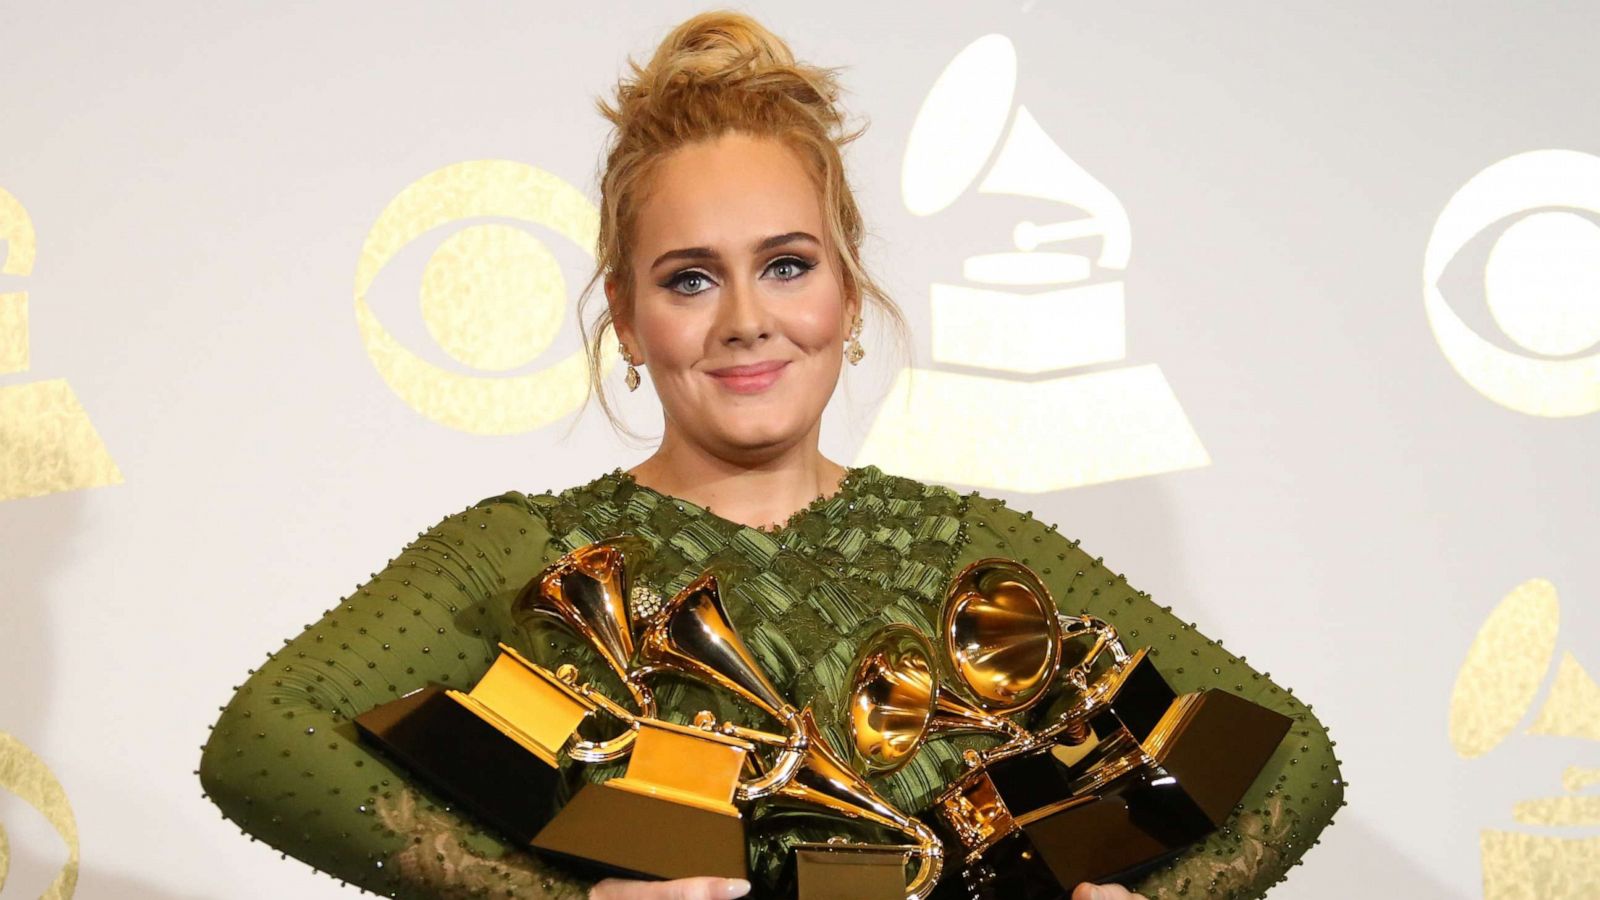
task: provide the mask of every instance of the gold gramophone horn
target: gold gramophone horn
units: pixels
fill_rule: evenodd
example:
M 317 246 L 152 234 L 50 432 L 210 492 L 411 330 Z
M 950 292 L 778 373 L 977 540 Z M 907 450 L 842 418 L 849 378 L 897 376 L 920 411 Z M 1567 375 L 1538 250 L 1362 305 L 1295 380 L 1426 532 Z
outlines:
M 574 549 L 543 570 L 523 590 L 512 606 L 517 616 L 540 615 L 556 619 L 588 641 L 631 694 L 642 716 L 655 716 L 656 707 L 652 693 L 630 673 L 635 647 L 633 624 L 628 606 L 630 585 L 625 555 L 642 549 L 637 539 L 622 537 L 596 542 Z M 627 753 L 637 735 L 637 726 L 614 704 L 602 704 L 613 713 L 621 713 L 631 726 L 620 735 L 605 741 L 577 740 L 568 754 L 585 762 L 603 762 L 618 759 Z
M 838 756 L 821 736 L 809 706 L 795 714 L 796 727 L 807 739 L 801 762 L 792 776 L 784 781 L 769 798 L 769 802 L 809 809 L 821 809 L 848 819 L 863 820 L 906 834 L 916 845 L 912 853 L 921 859 L 918 870 L 906 886 L 906 896 L 915 900 L 926 898 L 938 882 L 943 866 L 943 845 L 928 825 L 905 814 L 875 791 L 861 776 Z
M 789 733 L 787 737 L 734 726 L 722 727 L 723 733 L 784 748 L 771 770 L 740 784 L 736 798 L 745 801 L 763 798 L 792 776 L 802 760 L 802 752 L 810 739 L 800 727 L 798 712 L 769 681 L 739 637 L 721 601 L 716 575 L 708 571 L 671 598 L 645 623 L 640 637 L 636 678 L 662 671 L 696 676 L 748 700 L 783 725 Z
M 1028 708 L 1044 697 L 1059 668 L 1062 640 L 1056 607 L 1046 587 L 1028 567 L 1010 559 L 984 558 L 969 564 L 952 579 L 941 613 L 941 637 L 955 676 L 971 693 L 978 706 L 989 713 L 1009 714 Z
M 928 738 L 935 734 L 971 731 L 1005 734 L 1010 739 L 1024 738 L 1025 732 L 1009 720 L 987 713 L 960 699 L 941 684 L 929 639 L 906 624 L 893 623 L 876 630 L 859 649 L 853 663 L 846 701 L 846 730 L 852 737 L 853 760 L 870 776 L 892 772 L 907 763 Z
M 796 709 L 767 678 L 737 634 L 721 600 L 716 574 L 707 572 L 675 595 L 644 626 L 639 640 L 637 676 L 665 671 L 693 676 L 730 691 L 758 707 L 786 727 L 787 737 L 725 723 L 716 729 L 720 734 L 782 747 L 775 762 L 756 777 L 740 783 L 734 796 L 741 801 L 760 799 L 866 820 L 907 834 L 915 843 L 909 850 L 920 858 L 920 866 L 907 887 L 907 896 L 919 900 L 930 894 L 942 871 L 943 847 L 929 826 L 895 808 L 834 752 L 819 732 L 811 708 Z

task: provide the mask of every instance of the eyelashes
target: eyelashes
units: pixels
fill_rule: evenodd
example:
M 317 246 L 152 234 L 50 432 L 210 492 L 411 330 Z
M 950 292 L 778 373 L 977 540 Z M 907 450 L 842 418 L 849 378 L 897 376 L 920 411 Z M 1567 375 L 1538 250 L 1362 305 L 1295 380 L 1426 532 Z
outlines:
M 711 283 L 708 275 L 698 270 L 689 269 L 680 271 L 660 283 L 660 286 L 673 291 L 683 296 L 695 296 L 710 288 L 686 291 L 679 288 L 684 284 L 700 282 Z M 795 271 L 793 275 L 787 277 L 777 276 L 780 282 L 792 282 L 802 277 L 816 267 L 816 263 L 794 255 L 785 255 L 771 261 L 765 270 L 769 271 L 780 266 L 787 266 Z
M 792 281 L 800 277 L 814 268 L 815 264 L 796 256 L 785 256 L 774 260 L 768 267 L 770 269 L 782 263 L 788 263 L 799 270 L 795 274 L 787 278 L 780 278 L 781 281 Z

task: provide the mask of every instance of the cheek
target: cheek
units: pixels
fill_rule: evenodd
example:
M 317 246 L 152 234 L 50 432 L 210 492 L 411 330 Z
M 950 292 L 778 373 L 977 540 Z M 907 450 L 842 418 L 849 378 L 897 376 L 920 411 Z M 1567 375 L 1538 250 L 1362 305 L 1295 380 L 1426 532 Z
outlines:
M 703 354 L 706 325 L 695 320 L 694 316 L 681 309 L 656 315 L 643 311 L 636 317 L 635 330 L 648 355 L 647 362 L 659 371 L 691 364 Z
M 809 352 L 817 352 L 825 349 L 840 341 L 843 330 L 842 312 L 837 296 L 829 296 L 826 301 L 797 308 L 786 318 L 785 331 L 795 343 Z

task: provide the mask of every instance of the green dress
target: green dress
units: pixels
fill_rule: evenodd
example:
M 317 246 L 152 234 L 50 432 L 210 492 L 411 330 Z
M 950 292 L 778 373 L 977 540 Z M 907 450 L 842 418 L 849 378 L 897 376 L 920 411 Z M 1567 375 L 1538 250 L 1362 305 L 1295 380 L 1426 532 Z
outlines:
M 951 575 L 973 560 L 993 556 L 1018 559 L 1039 574 L 1064 613 L 1094 613 L 1117 627 L 1130 651 L 1148 645 L 1153 662 L 1179 693 L 1216 685 L 1292 717 L 1292 728 L 1226 826 L 1129 886 L 1149 897 L 1259 897 L 1286 876 L 1342 805 L 1345 786 L 1326 729 L 1306 704 L 1153 600 L 1056 529 L 1000 501 L 863 468 L 851 469 L 838 493 L 815 501 L 772 532 L 735 524 L 702 507 L 640 485 L 620 469 L 555 495 L 509 491 L 447 516 L 422 534 L 367 582 L 253 670 L 221 714 L 203 750 L 199 776 L 206 793 L 245 833 L 338 878 L 388 897 L 584 897 L 592 881 L 557 862 L 515 848 L 466 818 L 357 739 L 352 717 L 431 682 L 467 689 L 489 668 L 501 640 L 548 666 L 573 660 L 588 674 L 602 671 L 579 640 L 541 620 L 519 621 L 510 602 L 534 575 L 569 550 L 618 533 L 641 536 L 653 549 L 631 575 L 668 597 L 711 567 L 719 573 L 723 600 L 743 639 L 777 687 L 798 706 L 810 702 L 834 749 L 846 750 L 838 709 L 849 664 L 859 641 L 886 622 L 906 622 L 929 633 Z M 920 811 L 960 770 L 962 748 L 988 746 L 994 738 L 971 735 L 928 742 L 905 768 L 871 782 L 903 811 Z M 763 716 L 737 698 L 686 680 L 670 679 L 657 690 L 662 717 L 684 722 L 704 707 L 727 719 L 760 726 Z M 837 832 L 828 819 L 778 827 L 759 815 L 752 824 L 752 875 L 759 897 L 776 876 L 792 840 Z M 610 777 L 621 767 L 570 765 L 568 783 Z

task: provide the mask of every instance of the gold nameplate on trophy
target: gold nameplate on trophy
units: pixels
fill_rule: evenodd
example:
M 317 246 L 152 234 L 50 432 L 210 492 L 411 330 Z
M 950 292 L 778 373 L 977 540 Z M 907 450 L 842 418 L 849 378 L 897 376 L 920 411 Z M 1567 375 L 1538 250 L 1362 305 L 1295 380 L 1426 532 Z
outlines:
M 558 765 L 558 756 L 584 719 L 596 708 L 559 677 L 530 662 L 506 644 L 499 643 L 500 654 L 489 670 L 470 691 L 448 690 L 446 695 L 496 727 L 552 767 Z
M 579 724 L 596 708 L 579 690 L 557 675 L 527 661 L 511 647 L 500 643 L 501 655 L 471 692 L 464 693 L 434 683 L 362 713 L 354 719 L 360 737 L 375 744 L 433 786 L 518 842 L 529 842 L 554 812 L 550 803 L 530 802 L 528 798 L 550 798 L 559 780 L 559 756 L 573 744 Z M 575 670 L 562 673 L 575 678 Z
M 592 862 L 624 873 L 661 878 L 708 876 L 748 878 L 744 824 L 739 810 L 732 802 L 747 755 L 755 748 L 750 742 L 694 727 L 653 720 L 641 721 L 625 775 L 601 783 L 583 785 L 531 843 L 540 849 Z

